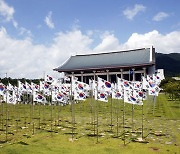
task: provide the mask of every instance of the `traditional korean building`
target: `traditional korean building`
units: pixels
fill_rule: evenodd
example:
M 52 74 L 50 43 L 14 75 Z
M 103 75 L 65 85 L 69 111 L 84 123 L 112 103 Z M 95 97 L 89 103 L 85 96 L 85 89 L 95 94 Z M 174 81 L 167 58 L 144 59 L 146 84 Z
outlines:
M 71 56 L 64 64 L 59 67 L 54 69 L 54 71 L 63 72 L 64 72 L 66 76 L 73 76 L 71 75 L 78 77 L 79 81 L 82 81 L 88 83 L 88 79 L 92 78 L 96 78 L 98 76 L 112 82 L 116 82 L 117 77 L 119 77 L 128 80 L 140 81 L 142 75 L 145 76 L 148 74 L 152 74 L 155 73 L 155 48 L 151 47 L 152 48 L 144 48 L 131 50 L 112 52 L 93 54 L 81 55 Z

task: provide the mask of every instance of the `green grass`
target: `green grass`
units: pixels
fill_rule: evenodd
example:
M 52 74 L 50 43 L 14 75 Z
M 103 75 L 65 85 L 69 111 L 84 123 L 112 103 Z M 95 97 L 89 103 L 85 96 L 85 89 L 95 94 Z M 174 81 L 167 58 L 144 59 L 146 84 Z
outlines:
M 62 107 L 56 106 L 52 108 L 49 106 L 34 106 L 33 119 L 32 117 L 32 105 L 25 105 L 21 104 L 13 106 L 8 104 L 8 140 L 6 143 L 6 124 L 5 126 L 6 118 L 6 106 L 1 104 L 0 109 L 1 116 L 0 119 L 0 153 L 14 153 L 12 154 L 21 153 L 49 153 L 84 153 L 100 153 L 136 153 L 140 154 L 149 153 L 180 153 L 179 147 L 180 145 L 180 102 L 176 101 L 168 101 L 167 97 L 163 94 L 160 94 L 156 100 L 155 109 L 153 105 L 152 97 L 149 97 L 148 100 L 144 101 L 144 126 L 143 130 L 146 143 L 132 142 L 141 136 L 142 129 L 142 106 L 134 106 L 133 128 L 134 132 L 132 133 L 132 104 L 125 104 L 125 124 L 126 138 L 125 142 L 126 144 L 124 147 L 123 134 L 123 101 L 112 100 L 112 109 L 111 106 L 111 99 L 108 103 L 98 102 L 98 126 L 99 136 L 97 144 L 97 136 L 93 136 L 96 131 L 96 125 L 91 125 L 97 122 L 97 102 L 88 99 L 87 101 L 75 104 L 75 122 L 74 129 L 75 133 L 74 140 L 71 140 L 72 124 L 71 125 L 72 119 L 70 105 Z M 52 128 L 53 132 L 51 132 L 51 109 L 52 111 Z M 33 135 L 33 121 L 35 127 Z M 112 114 L 112 120 L 110 119 Z M 117 118 L 118 120 L 118 126 L 117 123 Z

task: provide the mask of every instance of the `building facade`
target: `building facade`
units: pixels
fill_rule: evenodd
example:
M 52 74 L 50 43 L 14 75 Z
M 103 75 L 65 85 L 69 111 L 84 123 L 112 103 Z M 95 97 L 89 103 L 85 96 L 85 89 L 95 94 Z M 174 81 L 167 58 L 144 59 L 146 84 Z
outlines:
M 54 71 L 63 72 L 64 72 L 66 76 L 71 77 L 69 76 L 74 76 L 78 77 L 78 80 L 81 81 L 88 83 L 90 78 L 91 79 L 96 79 L 97 77 L 98 76 L 102 78 L 111 82 L 116 82 L 117 78 L 117 77 L 132 81 L 141 81 L 141 76 L 146 76 L 147 74 L 151 74 L 155 73 L 155 48 L 151 47 L 152 48 L 145 48 L 130 50 L 114 52 L 103 53 L 95 54 L 80 55 L 72 56 L 62 65 L 59 67 L 54 69 Z

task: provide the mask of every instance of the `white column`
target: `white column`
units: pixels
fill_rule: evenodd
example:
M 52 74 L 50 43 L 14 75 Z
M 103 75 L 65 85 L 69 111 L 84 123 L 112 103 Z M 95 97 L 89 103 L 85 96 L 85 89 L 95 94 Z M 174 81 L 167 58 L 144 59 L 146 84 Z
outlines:
M 81 82 L 83 82 L 83 71 L 81 71 Z
M 121 73 L 121 79 L 123 79 L 123 69 L 120 69 Z
M 106 70 L 107 74 L 107 81 L 109 81 L 109 70 Z
M 74 72 L 71 72 L 72 76 L 71 74 L 71 81 L 72 83 L 72 79 L 74 76 Z
M 118 75 L 116 73 L 116 84 L 118 81 Z
M 96 71 L 93 71 L 94 75 L 94 79 L 96 82 L 96 74 L 95 76 Z
M 145 78 L 147 74 L 146 73 L 146 69 L 147 68 L 143 67 L 144 72 L 144 76 Z
M 135 78 L 135 69 L 133 67 L 132 71 L 133 69 L 133 81 L 137 80 Z

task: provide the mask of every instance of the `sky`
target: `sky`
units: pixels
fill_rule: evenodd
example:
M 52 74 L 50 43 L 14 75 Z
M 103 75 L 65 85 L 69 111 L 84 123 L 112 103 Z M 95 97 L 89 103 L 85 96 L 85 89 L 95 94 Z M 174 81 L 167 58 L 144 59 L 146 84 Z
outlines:
M 157 53 L 180 53 L 180 0 L 104 0 L 22 0 L 0 0 L 0 78 L 5 77 L 6 72 L 8 77 L 17 78 L 43 78 L 44 74 L 48 74 L 59 78 L 59 73 L 53 71 L 53 69 L 60 66 L 71 56 L 79 54 L 86 54 L 117 51 L 127 50 L 154 46 Z

